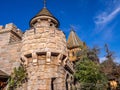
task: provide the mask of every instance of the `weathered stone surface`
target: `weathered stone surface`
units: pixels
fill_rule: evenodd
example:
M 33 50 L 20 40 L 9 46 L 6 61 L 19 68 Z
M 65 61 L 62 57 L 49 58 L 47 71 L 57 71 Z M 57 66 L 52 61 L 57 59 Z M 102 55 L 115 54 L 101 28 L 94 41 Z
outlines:
M 66 43 L 66 39 L 64 33 L 60 30 L 58 29 L 56 25 L 57 23 L 55 19 L 51 17 L 47 16 L 46 16 L 41 20 L 36 22 L 35 26 L 29 30 L 28 30 L 23 34 L 15 25 L 11 24 L 7 24 L 4 29 L 1 25 L 0 28 L 0 69 L 9 74 L 10 75 L 13 70 L 14 67 L 18 67 L 21 62 L 22 59 L 25 66 L 26 64 L 26 67 L 28 75 L 28 82 L 24 83 L 20 88 L 17 88 L 17 90 L 52 90 L 53 87 L 54 89 L 55 90 L 66 90 L 66 83 L 68 78 L 66 78 L 66 74 L 68 75 L 72 75 L 72 74 L 68 69 L 74 70 L 69 66 L 71 65 L 67 64 L 66 64 L 68 59 L 68 52 Z M 66 65 L 68 65 L 69 69 L 65 68 L 65 64 Z

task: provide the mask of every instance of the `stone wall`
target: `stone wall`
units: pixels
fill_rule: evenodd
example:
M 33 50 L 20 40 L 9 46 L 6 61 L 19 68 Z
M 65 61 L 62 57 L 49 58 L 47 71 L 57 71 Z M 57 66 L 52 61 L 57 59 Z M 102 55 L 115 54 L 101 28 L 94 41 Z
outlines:
M 66 55 L 67 53 L 66 41 L 65 36 L 62 31 L 58 30 L 57 29 L 53 27 L 54 28 L 50 27 L 52 28 L 47 27 L 49 28 L 45 27 L 40 27 L 42 28 L 35 28 L 35 30 L 33 29 L 26 31 L 23 37 L 23 44 L 22 53 L 25 54 L 39 51 L 42 52 L 50 52 L 55 51 L 53 52 L 61 53 Z
M 29 31 L 26 31 L 23 37 L 22 43 L 21 56 L 27 68 L 28 76 L 29 80 L 28 78 L 27 89 L 30 90 L 52 90 L 53 87 L 54 89 L 55 90 L 66 90 L 65 81 L 65 76 L 67 72 L 66 71 L 64 67 L 65 63 L 65 62 L 67 59 L 68 53 L 67 51 L 66 40 L 65 36 L 62 31 L 61 31 L 54 27 L 50 27 L 46 26 L 42 27 L 41 25 L 41 27 L 28 30 Z
M 7 24 L 5 27 L 5 28 L 2 26 L 0 26 L 0 62 L 1 66 L 0 64 L 0 69 L 10 75 L 12 70 L 14 69 L 12 68 L 19 66 L 20 58 L 21 41 L 22 36 L 22 32 L 19 30 L 18 30 L 16 26 L 10 23 L 11 24 Z M 13 38 L 10 37 L 14 37 L 14 41 L 15 42 L 11 42 L 11 41 Z
M 70 88 L 71 82 L 69 82 L 71 79 L 73 71 L 72 65 L 69 61 L 68 63 L 68 52 L 66 43 L 66 39 L 64 33 L 55 27 L 51 26 L 46 26 L 42 27 L 42 26 L 30 29 L 31 30 L 27 30 L 23 35 L 22 33 L 17 27 L 12 24 L 7 24 L 5 27 L 1 26 L 0 27 L 0 69 L 10 75 L 13 70 L 14 67 L 18 67 L 21 62 L 26 66 L 28 75 L 28 82 L 24 83 L 22 87 L 18 88 L 18 90 L 54 90 L 64 90 L 70 90 Z

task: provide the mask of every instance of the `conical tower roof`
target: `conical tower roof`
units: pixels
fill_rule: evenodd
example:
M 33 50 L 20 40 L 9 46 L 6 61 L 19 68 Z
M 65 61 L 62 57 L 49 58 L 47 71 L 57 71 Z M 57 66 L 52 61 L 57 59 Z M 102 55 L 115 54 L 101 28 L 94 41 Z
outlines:
M 54 17 L 49 10 L 45 7 L 36 15 L 36 17 L 39 16 L 47 16 Z
M 69 49 L 81 46 L 83 46 L 83 43 L 79 38 L 73 29 L 72 29 L 70 33 L 68 38 L 67 45 Z
M 47 17 L 45 18 L 51 18 L 49 19 L 54 20 L 52 21 L 58 25 L 56 26 L 59 26 L 59 22 L 52 14 L 46 7 L 43 7 L 39 12 L 38 14 L 33 17 L 30 21 L 30 26 L 32 26 L 37 20 L 38 19 L 45 17 L 43 18 Z

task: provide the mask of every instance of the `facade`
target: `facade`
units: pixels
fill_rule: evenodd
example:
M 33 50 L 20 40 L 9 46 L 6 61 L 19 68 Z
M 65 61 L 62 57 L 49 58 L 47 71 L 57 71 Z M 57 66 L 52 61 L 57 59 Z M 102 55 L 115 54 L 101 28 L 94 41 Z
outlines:
M 22 62 L 24 64 L 27 70 L 28 76 L 28 82 L 27 82 L 21 87 L 17 89 L 19 90 L 70 90 L 75 87 L 74 86 L 74 80 L 73 75 L 74 71 L 73 66 L 73 60 L 70 59 L 70 53 L 80 49 L 75 49 L 80 45 L 84 45 L 75 34 L 75 32 L 71 31 L 72 35 L 76 36 L 71 37 L 71 33 L 67 43 L 64 33 L 58 28 L 59 26 L 59 22 L 50 12 L 45 6 L 36 16 L 31 19 L 30 24 L 30 29 L 25 31 L 25 33 L 18 29 L 15 25 L 11 23 L 6 25 L 5 27 L 1 26 L 0 27 L 0 77 L 0 81 L 2 82 L 6 82 L 8 77 L 13 71 L 14 67 L 18 67 Z M 75 43 L 70 40 L 73 40 L 77 43 Z M 76 37 L 77 37 L 77 41 L 76 42 Z M 0 87 L 1 89 L 4 87 Z

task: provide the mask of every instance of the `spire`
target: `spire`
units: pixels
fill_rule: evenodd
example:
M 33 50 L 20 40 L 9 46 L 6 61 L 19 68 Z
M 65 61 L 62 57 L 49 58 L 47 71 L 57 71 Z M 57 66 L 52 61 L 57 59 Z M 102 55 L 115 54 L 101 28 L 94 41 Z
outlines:
M 83 43 L 79 38 L 75 32 L 73 28 L 73 26 L 69 35 L 69 37 L 67 43 L 68 48 L 73 48 L 81 46 L 83 46 Z
M 35 16 L 47 16 L 54 17 L 49 10 L 45 7 Z
M 46 8 L 46 0 L 44 0 L 44 8 Z
M 30 22 L 30 26 L 32 26 L 36 23 L 38 19 L 43 19 L 41 20 L 46 19 L 51 19 L 51 20 L 55 25 L 56 23 L 57 28 L 59 26 L 59 22 L 51 13 L 46 7 L 46 0 L 44 0 L 44 7 L 41 9 L 37 15 L 34 15 L 36 16 L 32 18 Z
M 74 26 L 72 25 L 70 25 L 71 29 L 71 31 L 74 31 L 75 33 Z

